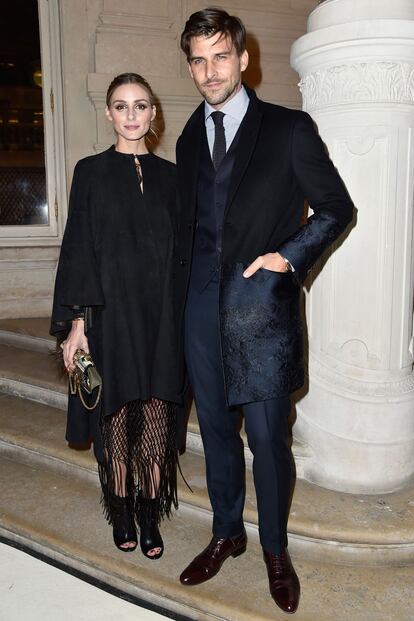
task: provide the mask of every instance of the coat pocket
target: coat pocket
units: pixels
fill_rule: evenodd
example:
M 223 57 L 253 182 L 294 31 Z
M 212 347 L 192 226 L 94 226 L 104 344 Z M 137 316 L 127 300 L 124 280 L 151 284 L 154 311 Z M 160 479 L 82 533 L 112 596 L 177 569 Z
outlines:
M 239 263 L 231 265 L 223 266 L 221 283 L 220 306 L 221 337 L 225 378 L 229 403 L 233 404 L 251 401 L 259 401 L 290 393 L 300 385 L 303 379 L 303 338 L 300 311 L 300 288 L 292 273 L 279 273 L 261 269 L 248 279 L 244 278 L 242 274 L 247 265 Z

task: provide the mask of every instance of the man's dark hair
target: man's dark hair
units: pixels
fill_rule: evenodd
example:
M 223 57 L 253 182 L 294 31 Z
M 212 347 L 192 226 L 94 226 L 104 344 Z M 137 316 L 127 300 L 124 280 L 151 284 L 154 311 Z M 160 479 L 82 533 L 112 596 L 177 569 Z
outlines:
M 192 14 L 187 21 L 183 32 L 181 36 L 181 47 L 189 62 L 190 58 L 190 50 L 191 38 L 202 36 L 209 38 L 219 33 L 229 37 L 239 56 L 246 50 L 246 31 L 242 22 L 238 17 L 230 15 L 222 9 L 210 7 Z

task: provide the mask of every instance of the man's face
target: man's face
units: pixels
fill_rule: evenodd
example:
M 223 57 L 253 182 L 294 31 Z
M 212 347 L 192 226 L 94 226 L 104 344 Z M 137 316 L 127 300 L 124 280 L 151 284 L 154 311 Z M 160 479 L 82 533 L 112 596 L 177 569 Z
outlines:
M 197 88 L 207 102 L 218 110 L 240 90 L 241 84 L 241 74 L 246 68 L 248 64 L 248 54 L 246 50 L 239 56 L 230 38 L 223 36 L 221 32 L 209 38 L 203 36 L 191 38 L 189 68 L 190 74 L 194 81 Z

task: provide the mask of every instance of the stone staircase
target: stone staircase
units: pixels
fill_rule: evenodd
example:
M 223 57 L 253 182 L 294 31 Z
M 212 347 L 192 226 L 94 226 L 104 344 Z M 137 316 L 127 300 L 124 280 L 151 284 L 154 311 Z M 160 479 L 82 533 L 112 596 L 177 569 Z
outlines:
M 193 492 L 180 480 L 179 487 L 180 510 L 162 526 L 166 548 L 163 558 L 157 562 L 148 561 L 140 553 L 124 554 L 113 547 L 111 531 L 101 515 L 97 469 L 90 451 L 69 449 L 64 439 L 65 427 L 66 385 L 58 376 L 50 352 L 54 345 L 48 334 L 48 320 L 44 319 L 0 320 L 0 536 L 23 545 L 62 564 L 72 571 L 81 573 L 166 611 L 170 618 L 233 621 L 266 621 L 286 618 L 269 597 L 266 573 L 257 534 L 257 517 L 251 472 L 248 467 L 245 519 L 250 544 L 245 555 L 226 562 L 217 578 L 198 587 L 186 588 L 179 584 L 178 577 L 182 569 L 209 540 L 211 531 L 211 513 L 205 485 L 205 469 L 199 432 L 194 412 L 190 416 L 187 450 L 181 459 L 182 470 Z M 414 621 L 414 488 L 382 496 L 350 495 L 322 489 L 301 479 L 301 466 L 309 455 L 307 447 L 293 443 L 298 476 L 294 492 L 289 524 L 290 549 L 302 584 L 302 601 L 295 618 L 299 621 L 400 621 Z M 247 462 L 252 462 L 246 446 Z

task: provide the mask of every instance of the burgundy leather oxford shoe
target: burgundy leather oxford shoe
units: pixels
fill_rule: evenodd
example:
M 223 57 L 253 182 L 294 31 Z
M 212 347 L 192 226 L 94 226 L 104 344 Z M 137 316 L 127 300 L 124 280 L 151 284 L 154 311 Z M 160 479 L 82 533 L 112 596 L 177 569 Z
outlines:
M 287 548 L 286 548 L 279 554 L 273 554 L 262 551 L 267 568 L 270 592 L 276 604 L 286 613 L 295 613 L 298 607 L 300 595 L 300 585 L 298 577 L 293 567 Z
M 200 584 L 214 577 L 219 571 L 224 561 L 231 556 L 236 557 L 245 552 L 247 543 L 247 536 L 244 529 L 240 535 L 230 538 L 219 539 L 213 536 L 208 546 L 197 556 L 194 559 L 182 573 L 180 577 L 180 582 L 184 585 L 195 585 Z

